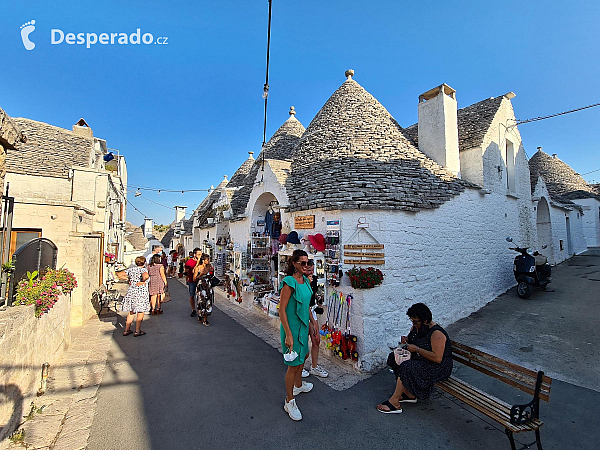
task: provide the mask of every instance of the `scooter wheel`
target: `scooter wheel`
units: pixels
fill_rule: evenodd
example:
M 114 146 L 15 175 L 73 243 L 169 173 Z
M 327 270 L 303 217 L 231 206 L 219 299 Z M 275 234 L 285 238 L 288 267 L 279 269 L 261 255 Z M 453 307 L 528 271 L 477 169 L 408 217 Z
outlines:
M 336 354 L 338 354 L 336 355 L 342 358 L 344 357 L 344 353 L 340 350 L 338 350 Z
M 517 289 L 517 293 L 520 298 L 525 299 L 526 299 L 530 297 L 533 291 L 533 286 L 530 284 L 526 282 L 523 281 L 518 283 Z
M 352 336 L 351 334 L 350 339 L 352 342 L 357 342 L 357 337 L 353 335 Z

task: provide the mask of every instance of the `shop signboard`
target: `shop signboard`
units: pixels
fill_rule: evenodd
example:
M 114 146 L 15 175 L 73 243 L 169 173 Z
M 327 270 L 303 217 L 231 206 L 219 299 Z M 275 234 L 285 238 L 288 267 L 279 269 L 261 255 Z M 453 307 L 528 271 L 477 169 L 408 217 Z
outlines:
M 345 251 L 343 256 L 352 257 L 357 257 L 378 258 L 384 258 L 386 254 L 382 253 L 365 252 L 363 253 L 359 252 Z
M 347 250 L 363 250 L 380 249 L 384 249 L 384 245 L 382 244 L 346 244 L 348 245 L 344 245 L 344 249 Z
M 315 216 L 313 215 L 309 215 L 305 216 L 295 216 L 294 221 L 295 229 L 314 229 L 315 227 Z
M 385 263 L 385 259 L 376 259 L 378 260 L 372 259 L 345 259 L 343 264 L 352 265 L 381 265 Z
M 330 230 L 340 230 L 340 220 L 328 220 L 326 223 L 327 229 Z

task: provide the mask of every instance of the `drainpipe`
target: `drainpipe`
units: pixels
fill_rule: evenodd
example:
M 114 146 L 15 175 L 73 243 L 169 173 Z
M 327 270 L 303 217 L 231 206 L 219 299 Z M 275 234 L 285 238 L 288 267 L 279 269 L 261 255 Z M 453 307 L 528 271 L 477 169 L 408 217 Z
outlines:
M 99 286 L 103 285 L 104 283 L 103 272 L 104 272 L 103 267 L 104 269 L 104 232 L 100 231 L 96 232 L 96 233 L 100 234 L 101 238 L 100 239 L 100 256 L 99 261 L 100 259 L 99 270 Z

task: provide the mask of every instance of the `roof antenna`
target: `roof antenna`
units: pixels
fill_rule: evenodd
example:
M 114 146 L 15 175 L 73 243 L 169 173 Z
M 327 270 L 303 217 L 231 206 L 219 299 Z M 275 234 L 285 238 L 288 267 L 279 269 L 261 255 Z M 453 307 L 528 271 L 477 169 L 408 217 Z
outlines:
M 269 68 L 270 50 L 271 28 L 272 6 L 272 0 L 268 0 L 269 4 L 268 17 L 268 38 L 267 43 L 266 66 L 266 73 L 265 84 L 264 84 L 262 97 L 264 98 L 264 117 L 263 134 L 262 151 L 261 172 L 264 172 L 265 156 L 266 135 L 267 119 L 267 107 L 269 88 Z M 261 183 L 262 181 L 262 173 L 261 176 Z

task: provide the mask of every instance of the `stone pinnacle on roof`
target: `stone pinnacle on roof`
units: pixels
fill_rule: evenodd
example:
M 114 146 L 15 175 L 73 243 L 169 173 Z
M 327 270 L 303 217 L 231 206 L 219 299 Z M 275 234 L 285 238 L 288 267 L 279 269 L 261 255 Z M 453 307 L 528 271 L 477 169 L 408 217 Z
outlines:
M 289 115 L 291 116 L 295 116 L 296 113 L 295 108 L 294 106 L 290 106 L 290 108 Z
M 254 159 L 253 155 L 254 153 L 253 151 L 249 151 L 248 154 L 249 154 L 249 158 L 250 158 Z
M 353 69 L 349 69 L 345 71 L 345 75 L 347 78 L 347 80 L 351 80 L 355 73 Z

